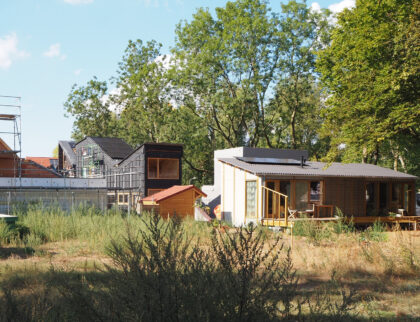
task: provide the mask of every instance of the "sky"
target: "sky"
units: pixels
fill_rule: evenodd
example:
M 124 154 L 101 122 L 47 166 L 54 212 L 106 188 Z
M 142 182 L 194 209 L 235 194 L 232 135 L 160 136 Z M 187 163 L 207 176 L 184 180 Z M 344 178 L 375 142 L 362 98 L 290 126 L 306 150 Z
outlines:
M 65 115 L 64 104 L 73 84 L 84 85 L 95 76 L 100 80 L 108 80 L 115 74 L 129 40 L 139 39 L 146 41 L 153 39 L 163 44 L 162 54 L 166 54 L 174 44 L 176 24 L 183 20 L 190 21 L 197 8 L 207 7 L 214 13 L 214 8 L 224 6 L 227 1 L 217 0 L 50 0 L 0 0 L 0 95 L 17 96 L 21 97 L 20 102 L 10 98 L 0 98 L 0 104 L 21 105 L 22 156 L 50 156 L 60 140 L 71 140 L 72 118 Z M 313 9 L 328 8 L 334 12 L 338 12 L 347 7 L 354 6 L 354 0 L 320 0 L 307 2 Z M 270 6 L 274 12 L 280 12 L 282 1 L 270 1 Z M 0 131 L 14 130 L 11 123 L 0 122 Z M 13 147 L 13 136 L 0 133 L 0 137 Z M 0 108 L 0 113 L 12 113 L 11 108 Z

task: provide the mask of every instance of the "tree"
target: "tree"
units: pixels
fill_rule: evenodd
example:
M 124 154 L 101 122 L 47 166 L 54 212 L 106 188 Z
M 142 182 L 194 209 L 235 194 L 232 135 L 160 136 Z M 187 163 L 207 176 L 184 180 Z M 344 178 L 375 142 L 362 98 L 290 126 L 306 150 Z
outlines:
M 269 114 L 273 116 L 275 121 L 272 133 L 276 133 L 280 128 L 280 134 L 275 135 L 287 148 L 307 148 L 310 141 L 319 141 L 316 135 L 317 131 L 306 120 L 312 119 L 313 124 L 320 124 L 319 112 L 321 104 L 321 97 L 315 76 L 315 52 L 328 42 L 329 37 L 328 11 L 316 12 L 307 7 L 306 3 L 299 3 L 291 1 L 287 4 L 282 6 L 282 16 L 280 20 L 281 34 L 283 38 L 283 43 L 280 60 L 281 71 L 275 90 L 275 96 L 270 105 Z M 311 131 L 305 131 L 311 127 Z
M 77 140 L 79 140 L 86 136 L 111 136 L 116 133 L 117 121 L 114 113 L 109 108 L 109 102 L 106 98 L 108 89 L 107 83 L 99 81 L 95 77 L 88 82 L 86 86 L 81 86 L 73 85 L 70 93 L 64 105 L 66 112 L 74 117 L 72 137 Z
M 116 82 L 117 94 L 113 95 L 111 99 L 121 112 L 122 132 L 127 141 L 133 145 L 137 145 L 146 142 L 159 142 L 166 141 L 171 138 L 171 129 L 167 127 L 171 124 L 173 110 L 174 108 L 171 102 L 171 95 L 170 76 L 168 73 L 168 67 L 163 64 L 168 61 L 160 52 L 161 44 L 151 41 L 144 44 L 140 39 L 136 41 L 130 41 L 118 69 L 118 77 Z
M 240 0 L 233 2 L 228 2 L 225 8 L 216 8 L 216 19 L 206 9 L 198 9 L 190 23 L 184 22 L 178 25 L 176 31 L 176 44 L 174 50 L 179 67 L 179 86 L 185 89 L 184 102 L 199 117 L 205 119 L 208 125 L 214 133 L 222 138 L 224 146 L 232 147 L 245 145 L 257 146 L 262 138 L 269 144 L 268 123 L 265 113 L 268 94 L 275 81 L 279 69 L 278 65 L 282 42 L 279 32 L 279 19 L 268 7 L 266 1 L 252 0 Z
M 322 74 L 322 80 L 327 89 L 329 97 L 325 114 L 324 135 L 331 137 L 332 144 L 329 156 L 330 160 L 339 157 L 345 161 L 358 161 L 389 164 L 388 160 L 397 160 L 408 169 L 407 163 L 418 164 L 420 147 L 420 113 L 419 94 L 420 90 L 419 21 L 420 6 L 418 1 L 375 0 L 359 0 L 353 10 L 344 10 L 338 17 L 337 25 L 333 31 L 331 45 L 320 52 L 318 62 L 319 70 Z M 340 150 L 336 148 L 341 144 L 345 144 L 345 149 Z M 418 151 L 414 155 L 407 150 Z

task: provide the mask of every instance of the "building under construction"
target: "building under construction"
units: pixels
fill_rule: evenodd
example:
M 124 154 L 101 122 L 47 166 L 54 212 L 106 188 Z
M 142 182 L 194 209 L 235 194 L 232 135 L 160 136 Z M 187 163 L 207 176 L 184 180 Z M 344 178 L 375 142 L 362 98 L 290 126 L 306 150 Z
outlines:
M 106 180 L 102 178 L 77 179 L 64 177 L 56 171 L 40 164 L 31 159 L 22 159 L 21 154 L 22 149 L 21 118 L 21 101 L 20 97 L 0 95 L 0 209 L 0 213 L 9 213 L 14 206 L 22 204 L 41 202 L 47 205 L 57 205 L 64 209 L 69 210 L 80 204 L 93 205 L 103 210 L 106 206 Z

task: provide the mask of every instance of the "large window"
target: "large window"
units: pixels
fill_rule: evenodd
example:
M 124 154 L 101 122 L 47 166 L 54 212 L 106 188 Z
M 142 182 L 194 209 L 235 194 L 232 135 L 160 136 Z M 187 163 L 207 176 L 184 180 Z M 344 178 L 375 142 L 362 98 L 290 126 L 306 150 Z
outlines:
M 161 158 L 148 158 L 148 179 L 179 179 L 179 159 Z
M 257 217 L 257 208 L 256 204 L 257 198 L 257 185 L 256 181 L 246 181 L 246 219 L 256 219 Z
M 296 198 L 295 202 L 297 211 L 298 210 L 306 210 L 308 206 L 308 185 L 307 181 L 296 181 L 295 190 L 295 194 Z

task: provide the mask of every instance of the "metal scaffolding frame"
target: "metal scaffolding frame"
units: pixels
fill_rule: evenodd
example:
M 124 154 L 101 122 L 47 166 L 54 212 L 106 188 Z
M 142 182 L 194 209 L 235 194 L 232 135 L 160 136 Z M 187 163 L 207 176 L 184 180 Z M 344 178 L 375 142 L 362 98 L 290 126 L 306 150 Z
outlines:
M 11 123 L 13 124 L 10 126 L 6 126 L 6 131 L 0 131 L 1 135 L 12 137 L 13 142 L 13 146 L 11 151 L 0 151 L 0 153 L 12 153 L 16 156 L 15 163 L 17 160 L 17 174 L 14 170 L 14 177 L 21 178 L 22 173 L 21 168 L 21 164 L 22 160 L 21 155 L 21 145 L 22 141 L 21 134 L 21 97 L 18 96 L 0 95 L 0 120 L 5 122 L 2 124 Z

